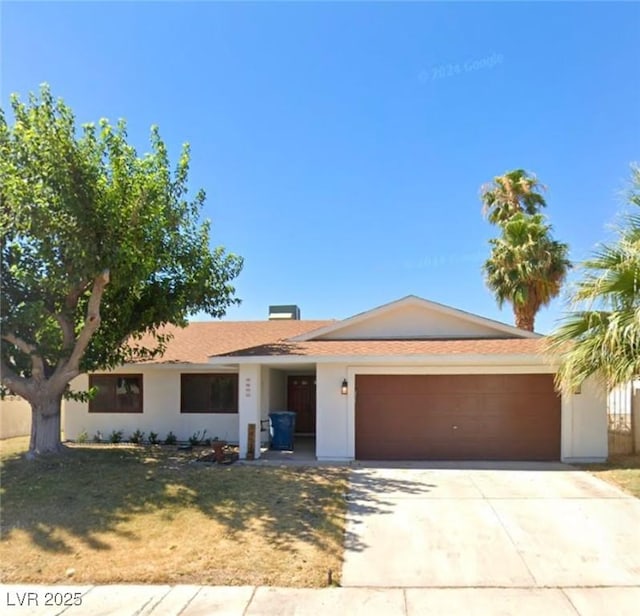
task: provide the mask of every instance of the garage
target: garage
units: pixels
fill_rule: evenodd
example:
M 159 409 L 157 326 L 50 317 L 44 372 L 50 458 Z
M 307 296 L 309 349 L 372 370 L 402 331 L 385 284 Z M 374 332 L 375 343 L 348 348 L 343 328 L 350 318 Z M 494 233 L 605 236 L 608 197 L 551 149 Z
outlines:
M 553 374 L 435 375 L 375 375 L 356 375 L 355 426 L 355 455 L 359 460 L 560 460 L 561 400 L 554 388 Z

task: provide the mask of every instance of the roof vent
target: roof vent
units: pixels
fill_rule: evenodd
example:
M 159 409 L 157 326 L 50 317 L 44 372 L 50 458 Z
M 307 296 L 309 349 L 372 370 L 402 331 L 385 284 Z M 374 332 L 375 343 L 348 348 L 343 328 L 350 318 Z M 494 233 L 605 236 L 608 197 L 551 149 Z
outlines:
M 296 305 L 271 305 L 269 308 L 269 320 L 300 320 L 300 308 Z

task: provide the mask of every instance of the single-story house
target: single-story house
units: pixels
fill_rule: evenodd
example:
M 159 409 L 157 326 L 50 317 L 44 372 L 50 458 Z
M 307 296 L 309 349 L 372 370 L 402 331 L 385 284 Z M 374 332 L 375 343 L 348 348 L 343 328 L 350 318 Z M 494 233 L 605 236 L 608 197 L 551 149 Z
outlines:
M 343 320 L 302 321 L 297 306 L 272 307 L 269 320 L 246 322 L 193 322 L 185 328 L 175 328 L 165 355 L 151 362 L 124 365 L 113 372 L 79 376 L 72 385 L 76 388 L 98 385 L 98 395 L 89 403 L 66 401 L 63 429 L 67 438 L 76 439 L 80 433 L 108 435 L 112 430 L 156 432 L 163 438 L 171 430 L 181 441 L 206 428 L 208 436 L 239 443 L 241 458 L 253 449 L 258 457 L 269 432 L 264 430 L 270 411 L 290 410 L 296 413 L 296 433 L 314 436 L 317 460 L 538 460 L 595 461 L 607 458 L 606 393 L 596 381 L 588 380 L 574 393 L 560 395 L 554 388 L 554 363 L 543 353 L 543 336 L 414 296 L 409 296 Z

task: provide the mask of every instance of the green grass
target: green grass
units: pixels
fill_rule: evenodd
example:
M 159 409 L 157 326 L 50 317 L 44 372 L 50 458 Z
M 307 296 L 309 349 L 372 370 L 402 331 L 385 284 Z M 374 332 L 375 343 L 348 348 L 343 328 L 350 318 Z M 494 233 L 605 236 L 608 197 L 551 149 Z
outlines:
M 328 569 L 339 575 L 342 560 L 347 474 L 346 469 L 230 465 L 218 466 L 196 461 L 197 454 L 166 447 L 108 446 L 74 446 L 61 455 L 27 461 L 22 457 L 27 445 L 26 439 L 11 439 L 0 443 L 2 461 L 0 567 L 3 583 L 59 583 L 64 580 L 79 583 L 182 583 L 270 585 L 316 587 L 326 584 Z
M 638 498 L 640 498 L 640 454 L 634 455 L 612 457 L 608 462 L 601 464 L 596 464 L 584 465 L 583 468 L 600 478 L 616 485 Z

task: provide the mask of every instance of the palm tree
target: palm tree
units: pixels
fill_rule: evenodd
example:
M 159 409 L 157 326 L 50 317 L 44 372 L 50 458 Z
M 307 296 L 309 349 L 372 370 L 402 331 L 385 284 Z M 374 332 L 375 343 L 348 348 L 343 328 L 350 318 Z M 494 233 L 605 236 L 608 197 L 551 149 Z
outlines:
M 494 178 L 493 183 L 484 185 L 481 189 L 481 199 L 483 203 L 483 212 L 491 223 L 500 225 L 504 223 L 515 214 L 522 212 L 531 215 L 538 213 L 541 208 L 546 206 L 546 202 L 541 192 L 547 188 L 538 182 L 535 175 L 529 173 L 522 169 L 517 169 Z
M 581 384 L 587 377 L 595 374 L 604 379 L 610 387 L 625 383 L 640 376 L 640 215 L 637 211 L 627 215 L 618 231 L 617 241 L 610 245 L 601 245 L 590 259 L 582 264 L 584 274 L 573 295 L 574 304 L 582 309 L 570 312 L 550 338 L 552 351 L 559 355 L 560 363 L 557 380 L 564 390 L 572 390 Z M 640 167 L 633 167 L 632 172 L 632 186 L 629 196 L 630 203 L 640 207 Z
M 540 308 L 548 303 L 559 294 L 562 284 L 571 265 L 568 259 L 568 246 L 553 239 L 551 235 L 551 226 L 546 223 L 543 215 L 516 213 L 503 223 L 501 237 L 489 240 L 492 248 L 490 257 L 483 266 L 487 285 L 493 291 L 500 308 L 506 302 L 512 304 L 516 326 L 530 331 L 534 330 L 535 317 Z

